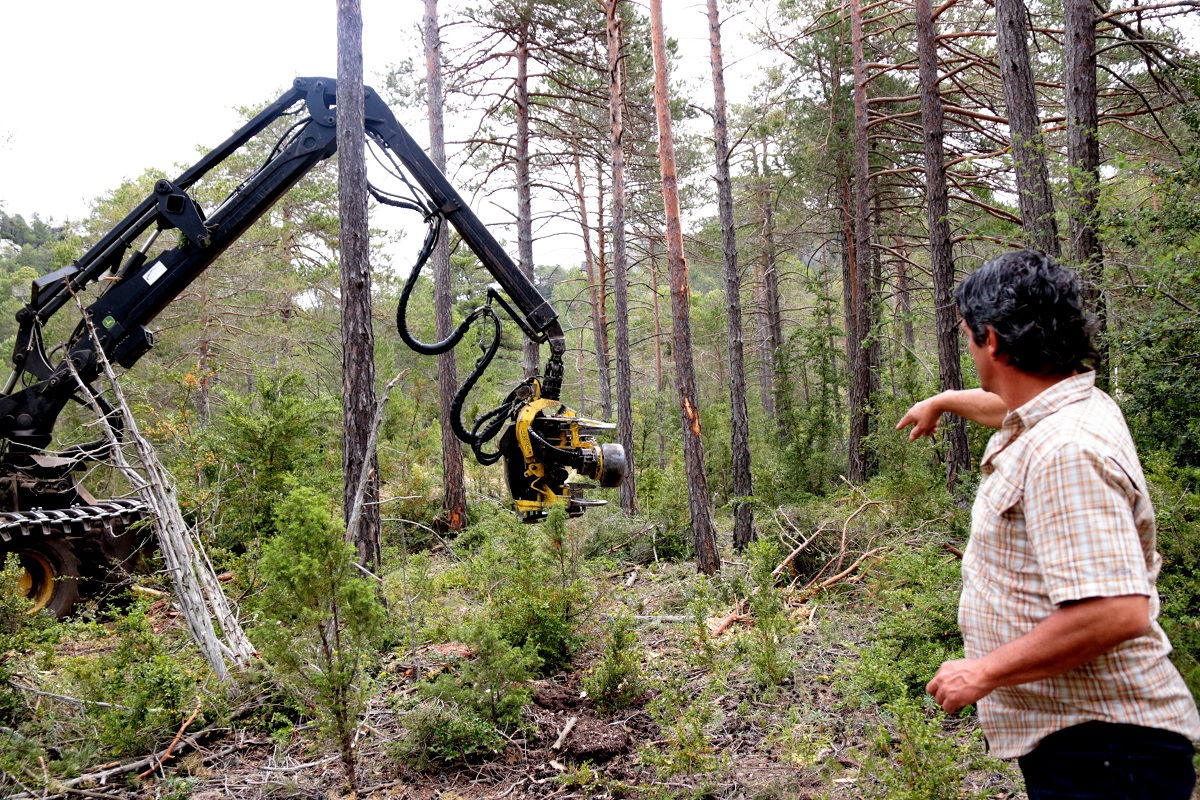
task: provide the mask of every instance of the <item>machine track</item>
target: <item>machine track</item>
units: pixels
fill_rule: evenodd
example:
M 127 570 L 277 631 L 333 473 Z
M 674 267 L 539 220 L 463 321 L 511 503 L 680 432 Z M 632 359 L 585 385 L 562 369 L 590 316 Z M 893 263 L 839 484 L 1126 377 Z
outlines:
M 31 602 L 33 611 L 46 610 L 60 619 L 68 615 L 86 589 L 88 596 L 94 595 L 96 588 L 112 580 L 110 573 L 119 565 L 123 566 L 133 553 L 135 537 L 129 527 L 150 515 L 145 504 L 134 500 L 109 500 L 87 505 L 70 506 L 66 508 L 0 512 L 0 560 L 12 553 L 17 556 L 24 571 L 19 585 Z

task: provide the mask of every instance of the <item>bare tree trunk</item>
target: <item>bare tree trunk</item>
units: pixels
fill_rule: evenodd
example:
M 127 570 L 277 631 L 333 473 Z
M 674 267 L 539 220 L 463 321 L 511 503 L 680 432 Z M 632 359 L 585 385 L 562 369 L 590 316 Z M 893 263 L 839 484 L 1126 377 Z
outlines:
M 650 11 L 655 79 L 654 94 L 659 135 L 659 155 L 666 220 L 666 239 L 671 288 L 675 370 L 679 392 L 685 466 L 690 516 L 698 570 L 709 575 L 720 570 L 720 561 L 709 499 L 700 416 L 697 404 L 690 325 L 688 269 L 684 256 L 678 187 L 668 89 L 665 34 L 663 29 L 662 0 L 650 0 Z
M 943 110 L 938 84 L 936 40 L 932 16 L 931 0 L 916 0 L 915 5 L 926 182 L 926 192 L 930 238 L 930 261 L 934 287 L 935 321 L 941 390 L 958 390 L 962 388 L 961 361 L 957 331 L 958 314 L 953 300 L 954 270 L 949 214 L 948 188 L 945 168 Z M 969 469 L 970 458 L 965 420 L 954 415 L 950 425 L 945 428 L 947 486 L 953 492 L 962 473 Z
M 443 464 L 443 507 L 450 530 L 461 530 L 466 522 L 466 493 L 462 444 L 453 431 L 451 404 L 457 389 L 455 352 L 451 351 L 438 355 L 439 410 Z M 446 172 L 443 89 L 437 0 L 425 0 L 424 39 L 426 60 L 431 159 L 440 170 Z M 439 341 L 451 334 L 453 327 L 449 243 L 449 232 L 443 229 L 433 252 L 434 299 L 436 332 Z
M 627 264 L 625 167 L 623 146 L 624 124 L 623 118 L 624 86 L 620 52 L 621 24 L 617 0 L 604 2 L 609 76 L 610 157 L 612 169 L 613 238 L 613 269 L 615 318 L 618 438 L 626 454 L 626 471 L 620 487 L 621 508 L 628 514 L 637 511 L 634 460 L 634 441 L 632 419 L 632 376 L 631 371 Z
M 374 366 L 374 341 L 372 324 L 365 152 L 365 129 L 362 51 L 362 22 L 360 0 L 338 0 L 338 62 L 337 133 L 341 260 L 341 304 L 343 363 L 343 421 L 344 511 L 347 521 L 351 515 L 358 477 L 364 469 L 370 472 L 365 511 L 354 542 L 359 563 L 370 570 L 376 569 L 380 558 L 380 523 L 377 455 L 367 447 L 375 405 Z
M 133 443 L 144 474 L 140 474 L 127 460 L 111 422 L 97 403 L 92 402 L 92 410 L 96 414 L 116 466 L 152 512 L 161 553 L 173 586 L 176 600 L 182 610 L 190 632 L 205 659 L 220 682 L 231 685 L 234 681 L 224 660 L 228 657 L 239 671 L 245 670 L 256 655 L 222 589 L 193 527 L 185 521 L 171 476 L 158 459 L 153 447 L 141 434 L 115 374 L 102 349 L 97 347 L 96 352 L 114 399 L 113 404 L 123 423 L 125 439 Z M 94 341 L 98 341 L 90 319 L 83 311 L 88 331 Z M 92 396 L 71 367 L 84 397 Z M 217 633 L 217 625 L 225 636 L 223 642 Z
M 713 74 L 716 172 L 724 270 L 730 369 L 732 488 L 734 498 L 747 498 L 753 495 L 751 471 L 741 308 L 741 283 L 738 268 L 732 185 L 730 176 L 725 89 L 719 15 L 716 0 L 708 0 L 708 12 L 711 68 Z M 733 504 L 734 518 L 733 542 L 736 549 L 742 549 L 755 539 L 752 506 L 736 499 Z
M 599 370 L 599 387 L 602 415 L 607 419 L 611 413 L 612 405 L 611 385 L 608 356 L 606 351 L 607 343 L 604 334 L 604 322 L 602 316 L 602 307 L 595 272 L 595 258 L 592 248 L 585 190 L 579 154 L 575 153 L 573 158 L 576 177 L 577 192 L 581 218 L 585 260 L 584 263 L 587 277 L 595 354 Z
M 853 483 L 864 483 L 868 474 L 868 458 L 866 439 L 869 432 L 869 399 L 871 384 L 870 354 L 867 345 L 872 304 L 870 191 L 869 182 L 868 115 L 862 17 L 860 0 L 850 0 L 853 62 L 855 123 L 854 128 L 854 196 L 853 219 L 854 246 L 850 261 L 852 319 L 848 317 L 855 330 L 855 348 L 847 355 L 851 358 L 850 427 L 848 478 Z
M 1057 258 L 1061 254 L 1037 106 L 1034 80 L 1028 53 L 1026 8 L 1023 0 L 995 0 L 996 25 L 999 61 L 1011 138 L 1020 211 L 1028 245 Z
M 1095 10 L 1090 0 L 1064 0 L 1065 44 L 1065 74 L 1068 164 L 1070 177 L 1069 239 L 1071 263 L 1081 273 L 1085 303 L 1095 315 L 1102 334 L 1106 327 L 1106 302 L 1102 292 L 1103 256 L 1098 234 L 1099 162 Z M 1107 347 L 1102 336 L 1100 340 L 1101 363 L 1097 365 L 1098 380 L 1107 389 L 1108 367 Z
M 515 88 L 516 122 L 515 158 L 516 175 L 518 255 L 521 270 L 532 282 L 535 278 L 533 252 L 532 215 L 532 183 L 530 171 L 530 121 L 528 68 L 530 56 L 530 22 L 523 19 L 516 40 L 516 60 L 517 72 Z M 527 338 L 523 341 L 522 362 L 524 375 L 529 378 L 539 373 L 539 345 Z

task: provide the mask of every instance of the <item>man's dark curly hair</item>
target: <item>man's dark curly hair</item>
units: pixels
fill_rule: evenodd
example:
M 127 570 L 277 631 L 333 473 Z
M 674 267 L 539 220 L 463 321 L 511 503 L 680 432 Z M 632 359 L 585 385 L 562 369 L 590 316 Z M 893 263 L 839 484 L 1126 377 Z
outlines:
M 1007 252 L 988 261 L 961 282 L 955 293 L 959 310 L 978 346 L 984 345 L 988 326 L 996 332 L 999 351 L 1007 356 L 1011 365 L 1025 372 L 1042 375 L 1067 375 L 1092 368 L 1099 356 L 1091 340 L 1094 324 L 1084 310 L 1077 276 L 1040 252 L 1029 250 Z

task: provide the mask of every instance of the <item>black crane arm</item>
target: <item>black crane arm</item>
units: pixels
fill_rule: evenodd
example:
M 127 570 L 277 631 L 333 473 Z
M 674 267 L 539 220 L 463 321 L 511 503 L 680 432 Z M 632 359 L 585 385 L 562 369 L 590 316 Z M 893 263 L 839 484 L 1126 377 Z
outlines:
M 16 315 L 19 326 L 13 357 L 14 370 L 0 393 L 0 437 L 9 441 L 8 456 L 40 452 L 50 444 L 58 415 L 80 388 L 71 367 L 88 386 L 102 373 L 97 344 L 109 360 L 131 368 L 154 344 L 148 324 L 313 167 L 336 152 L 336 81 L 326 78 L 297 78 L 283 95 L 173 181 L 159 179 L 150 195 L 72 265 L 34 280 L 29 303 Z M 418 184 L 425 197 L 398 203 L 421 211 L 437 227 L 443 219 L 452 224 L 512 303 L 512 307 L 492 289 L 488 304 L 469 319 L 488 314 L 499 324 L 489 302 L 494 299 L 517 322 L 528 338 L 551 346 L 545 374 L 520 386 L 502 406 L 468 432 L 456 417 L 456 431 L 486 464 L 503 457 L 510 461 L 509 477 L 514 499 L 527 494 L 526 515 L 540 516 L 551 501 L 567 498 L 566 476 L 546 478 L 559 466 L 579 469 L 608 485 L 623 472 L 623 453 L 595 445 L 589 434 L 610 426 L 583 419 L 581 428 L 573 412 L 558 404 L 566 340 L 555 312 L 373 90 L 365 87 L 365 133 Z M 209 214 L 187 192 L 197 181 L 278 120 L 290 114 L 298 118 L 261 166 Z M 96 335 L 81 322 L 54 363 L 41 340 L 43 326 L 84 288 L 102 279 L 112 283 L 86 310 Z M 522 429 L 500 440 L 501 453 L 484 454 L 480 444 L 496 435 L 506 418 Z M 178 230 L 178 242 L 149 259 L 150 247 L 162 230 Z M 487 361 L 483 359 L 456 397 L 457 409 Z M 413 340 L 401 318 L 401 334 L 409 345 L 422 352 L 435 351 Z M 406 290 L 410 291 L 433 239 L 429 239 Z M 530 403 L 538 403 L 539 412 L 517 419 Z M 610 457 L 606 469 L 598 465 L 604 453 Z M 373 189 L 376 198 L 390 202 L 386 196 Z M 450 346 L 465 332 L 465 322 Z

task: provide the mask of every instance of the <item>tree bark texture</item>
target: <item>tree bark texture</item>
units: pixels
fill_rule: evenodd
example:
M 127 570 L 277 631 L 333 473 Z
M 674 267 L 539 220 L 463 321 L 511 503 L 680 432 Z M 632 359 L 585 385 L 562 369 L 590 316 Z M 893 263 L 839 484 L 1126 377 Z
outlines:
M 450 530 L 461 530 L 466 522 L 466 494 L 462 444 L 453 431 L 451 404 L 457 389 L 456 355 L 451 351 L 438 355 L 439 408 L 443 469 L 443 507 Z M 430 156 L 436 166 L 445 174 L 446 168 L 444 125 L 444 97 L 441 64 L 441 47 L 437 0 L 425 0 L 424 39 L 427 73 L 427 92 L 430 136 Z M 449 242 L 449 232 L 444 227 L 433 251 L 434 303 L 437 338 L 442 341 L 453 329 Z
M 871 260 L 871 216 L 869 171 L 868 113 L 863 25 L 860 0 L 850 0 L 855 115 L 854 136 L 853 248 L 850 259 L 851 301 L 847 323 L 855 329 L 854 346 L 848 354 L 851 368 L 850 383 L 850 417 L 848 479 L 856 484 L 865 482 L 868 475 L 868 456 L 866 442 L 870 424 L 869 413 L 871 370 L 868 342 L 872 301 Z
M 732 492 L 735 498 L 747 498 L 753 495 L 751 471 L 741 304 L 741 284 L 738 266 L 732 185 L 730 176 L 725 87 L 719 13 L 716 0 L 708 0 L 708 13 L 711 65 L 713 73 L 716 177 L 724 270 L 728 336 L 729 341 L 731 453 L 732 461 Z M 736 500 L 733 504 L 734 518 L 733 545 L 740 550 L 754 540 L 753 513 L 750 504 Z
M 340 281 L 343 358 L 343 419 L 344 513 L 349 521 L 360 474 L 364 469 L 370 472 L 364 511 L 354 542 L 359 563 L 373 571 L 380 559 L 380 527 L 378 469 L 376 453 L 368 451 L 369 430 L 375 411 L 374 343 L 372 326 L 365 152 L 361 6 L 359 0 L 338 0 L 337 131 L 341 267 Z
M 1027 38 L 1029 30 L 1024 0 L 995 0 L 996 25 L 998 52 L 1015 168 L 1020 212 L 1028 246 L 1038 249 L 1056 258 L 1061 254 L 1038 113 L 1034 80 L 1029 57 Z
M 532 183 L 530 171 L 530 131 L 529 76 L 531 22 L 527 19 L 522 19 L 515 44 L 517 74 L 514 90 L 516 118 L 515 161 L 516 177 L 518 252 L 520 270 L 532 281 L 534 277 L 532 219 Z M 539 344 L 526 338 L 523 343 L 522 370 L 527 378 L 539 374 Z
M 585 189 L 579 154 L 573 156 L 579 207 L 581 217 L 584 248 L 584 265 L 588 283 L 594 350 L 599 373 L 599 387 L 602 415 L 606 418 L 611 414 L 612 404 L 612 392 L 607 349 L 607 340 L 604 334 L 604 323 L 602 312 L 601 296 L 596 278 L 596 262 L 592 247 Z
M 627 513 L 637 512 L 634 453 L 628 288 L 628 259 L 626 233 L 626 184 L 623 140 L 624 132 L 623 108 L 625 91 L 621 63 L 621 19 L 619 15 L 619 0 L 608 0 L 604 3 L 609 77 L 609 121 L 612 180 L 613 236 L 612 252 L 615 317 L 614 331 L 615 339 L 618 439 L 626 454 L 626 471 L 620 487 L 621 508 Z
M 949 217 L 949 200 L 945 163 L 943 109 L 939 88 L 936 43 L 931 0 L 915 0 L 916 26 L 918 45 L 919 79 L 923 131 L 926 190 L 930 243 L 930 262 L 933 280 L 936 336 L 941 390 L 962 390 L 961 361 L 957 328 L 958 315 L 952 296 L 955 278 Z M 965 420 L 953 415 L 951 424 L 944 428 L 947 486 L 953 492 L 962 474 L 969 468 L 970 458 Z
M 1098 235 L 1099 171 L 1100 159 L 1098 133 L 1096 38 L 1095 8 L 1089 0 L 1064 0 L 1065 54 L 1065 83 L 1069 185 L 1069 259 L 1082 278 L 1085 304 L 1096 317 L 1102 333 L 1106 325 L 1106 301 L 1101 290 L 1103 274 L 1103 255 Z M 1101 363 L 1097 366 L 1098 380 L 1107 381 L 1107 355 L 1101 338 Z
M 684 455 L 690 516 L 698 571 L 711 575 L 720 569 L 720 561 L 709 500 L 700 415 L 697 403 L 690 324 L 688 271 L 684 257 L 679 196 L 668 89 L 665 34 L 663 29 L 662 0 L 650 0 L 650 9 L 654 71 L 654 94 L 659 136 L 659 156 L 666 221 L 666 241 L 671 290 L 673 329 L 673 351 L 680 404 Z
M 783 340 L 776 236 L 775 232 L 773 199 L 775 190 L 768 158 L 768 147 L 765 139 L 762 143 L 762 163 L 763 179 L 760 192 L 763 246 L 763 299 L 766 321 L 766 339 L 771 398 L 771 416 L 779 427 L 780 436 L 786 438 L 790 432 L 785 429 L 785 414 L 787 410 L 787 400 L 776 378 L 781 368 L 780 357 Z

